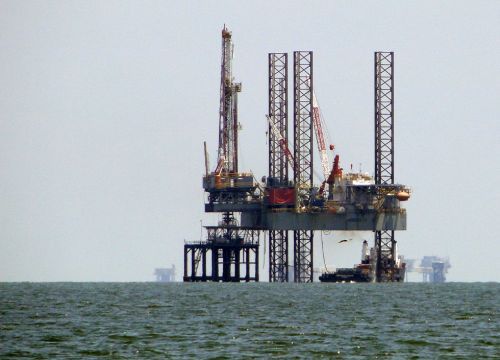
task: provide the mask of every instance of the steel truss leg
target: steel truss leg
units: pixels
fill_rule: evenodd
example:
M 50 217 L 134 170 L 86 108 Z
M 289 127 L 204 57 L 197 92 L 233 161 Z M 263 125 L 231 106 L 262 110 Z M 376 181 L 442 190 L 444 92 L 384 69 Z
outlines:
M 269 271 L 269 282 L 288 282 L 288 231 L 269 231 L 269 252 L 270 256 Z
M 394 184 L 394 66 L 394 52 L 376 52 L 374 60 L 375 71 L 375 180 L 376 184 Z M 376 269 L 376 282 L 385 282 L 398 281 L 396 270 L 396 242 L 394 236 L 394 231 L 375 231 L 375 247 L 377 255 Z
M 310 51 L 296 51 L 294 54 L 294 154 L 295 160 L 294 177 L 294 181 L 298 194 L 298 207 L 309 206 L 309 197 L 313 184 L 313 80 L 313 53 Z M 308 231 L 299 230 L 294 232 L 294 282 L 313 282 L 313 231 Z
M 375 236 L 375 247 L 377 252 L 376 273 L 376 278 L 377 282 L 388 282 L 396 280 L 395 263 L 395 255 L 396 242 L 394 238 L 394 231 L 376 231 Z
M 294 282 L 304 283 L 313 282 L 313 231 L 297 230 L 299 231 L 294 231 Z
M 268 58 L 269 72 L 269 118 L 270 122 L 268 131 L 269 141 L 269 176 L 279 181 L 279 186 L 286 186 L 288 182 L 288 163 L 280 140 L 271 129 L 271 125 L 280 131 L 281 138 L 288 142 L 288 53 L 270 53 Z M 288 282 L 288 231 L 269 231 L 269 282 Z

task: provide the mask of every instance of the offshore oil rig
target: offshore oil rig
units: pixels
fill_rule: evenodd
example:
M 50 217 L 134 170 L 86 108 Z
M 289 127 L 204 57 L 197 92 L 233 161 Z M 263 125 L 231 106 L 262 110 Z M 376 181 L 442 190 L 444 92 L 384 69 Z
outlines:
M 422 274 L 422 282 L 437 283 L 442 283 L 446 282 L 446 275 L 451 267 L 451 264 L 449 258 L 442 257 L 436 256 L 424 256 L 421 260 L 419 266 L 415 265 L 417 261 L 416 259 L 408 259 L 406 269 L 407 273 L 418 273 Z
M 216 168 L 211 171 L 205 142 L 205 172 L 202 183 L 207 196 L 205 212 L 222 214 L 218 225 L 206 226 L 207 238 L 203 241 L 184 243 L 184 281 L 221 281 L 226 282 L 259 281 L 259 233 L 267 230 L 269 239 L 269 282 L 287 282 L 291 277 L 296 282 L 313 282 L 313 249 L 314 231 L 374 231 L 374 246 L 365 268 L 368 273 L 367 281 L 388 282 L 404 280 L 404 263 L 397 262 L 395 230 L 406 230 L 406 210 L 399 205 L 410 197 L 410 190 L 404 185 L 394 183 L 394 76 L 394 52 L 375 52 L 375 178 L 365 173 L 344 172 L 340 165 L 339 154 L 335 155 L 331 166 L 323 132 L 325 124 L 313 90 L 313 51 L 293 51 L 293 149 L 289 144 L 289 108 L 288 53 L 268 53 L 269 80 L 268 127 L 269 156 L 268 161 L 268 174 L 258 182 L 252 173 L 239 171 L 238 162 L 238 94 L 242 88 L 241 83 L 234 81 L 232 70 L 232 33 L 224 26 L 222 33 L 222 43 L 218 150 Z M 314 135 L 320 156 L 322 172 L 317 186 L 313 181 L 313 159 Z M 293 278 L 288 273 L 292 264 L 289 258 L 289 234 L 293 232 Z M 329 150 L 334 152 L 334 146 L 329 144 Z

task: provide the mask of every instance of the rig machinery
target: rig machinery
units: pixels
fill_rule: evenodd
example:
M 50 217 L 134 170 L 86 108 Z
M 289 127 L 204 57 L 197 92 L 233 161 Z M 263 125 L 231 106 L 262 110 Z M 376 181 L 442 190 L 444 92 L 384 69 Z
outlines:
M 222 31 L 222 45 L 218 157 L 215 170 L 210 172 L 205 144 L 205 173 L 202 186 L 208 195 L 204 212 L 222 214 L 222 219 L 217 226 L 207 226 L 207 241 L 186 243 L 184 247 L 184 281 L 258 281 L 259 231 L 267 231 L 269 235 L 269 282 L 286 282 L 289 278 L 289 232 L 293 232 L 293 278 L 295 282 L 313 282 L 313 245 L 314 231 L 333 230 L 374 231 L 375 237 L 371 279 L 378 281 L 399 281 L 403 268 L 399 267 L 396 257 L 394 230 L 406 230 L 406 212 L 401 203 L 409 198 L 410 190 L 404 185 L 394 183 L 393 70 L 393 53 L 375 52 L 375 179 L 363 173 L 344 173 L 339 163 L 339 154 L 335 155 L 332 168 L 328 168 L 328 160 L 319 109 L 313 90 L 313 51 L 293 51 L 293 154 L 288 143 L 288 53 L 269 53 L 268 58 L 269 71 L 268 138 L 269 149 L 268 176 L 258 183 L 251 172 L 240 172 L 238 168 L 238 118 L 237 97 L 242 84 L 234 82 L 232 71 L 232 35 L 225 26 Z M 313 184 L 313 137 L 315 132 L 322 162 L 323 178 L 320 187 Z

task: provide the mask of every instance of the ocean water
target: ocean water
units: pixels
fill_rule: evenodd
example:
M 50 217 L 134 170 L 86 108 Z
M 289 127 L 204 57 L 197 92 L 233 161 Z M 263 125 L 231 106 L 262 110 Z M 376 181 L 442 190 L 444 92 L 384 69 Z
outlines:
M 500 283 L 402 284 L 277 284 L 259 283 L 242 284 L 124 283 L 1 283 L 0 288 L 0 358 L 160 358 L 354 358 L 485 358 L 500 358 Z

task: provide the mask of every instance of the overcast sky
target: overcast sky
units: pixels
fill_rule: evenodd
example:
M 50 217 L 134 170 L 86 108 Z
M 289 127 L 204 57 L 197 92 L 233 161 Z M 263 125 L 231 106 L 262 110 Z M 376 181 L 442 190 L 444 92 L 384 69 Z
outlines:
M 499 242 L 500 124 L 500 1 L 250 1 L 0 1 L 0 281 L 152 281 L 154 268 L 176 265 L 181 276 L 183 241 L 200 239 L 200 223 L 214 223 L 217 217 L 203 214 L 203 140 L 207 141 L 214 166 L 217 142 L 220 54 L 220 32 L 225 22 L 233 33 L 235 46 L 234 75 L 244 84 L 240 99 L 240 170 L 252 170 L 258 179 L 267 172 L 266 115 L 267 107 L 267 52 L 314 50 L 314 85 L 333 142 L 346 169 L 351 163 L 373 174 L 373 51 L 395 51 L 396 181 L 411 186 L 414 194 L 408 204 L 408 231 L 396 233 L 400 252 L 410 258 L 432 255 L 449 256 L 452 266 L 447 278 L 452 281 L 500 281 Z M 323 235 L 326 264 L 349 267 L 359 260 L 362 237 L 374 242 L 372 233 L 361 233 L 350 243 L 337 244 L 345 234 Z M 315 266 L 323 266 L 319 232 L 315 245 Z M 262 265 L 262 278 L 267 280 L 267 260 Z

